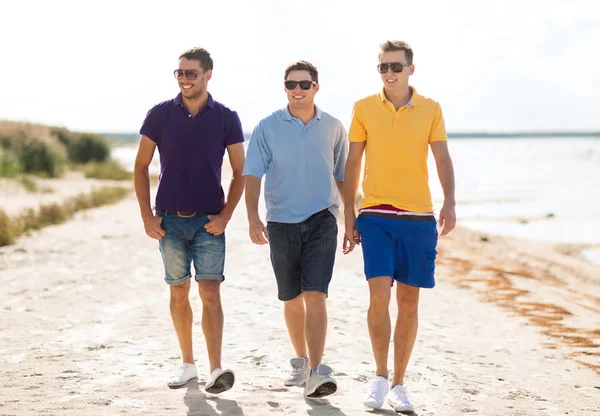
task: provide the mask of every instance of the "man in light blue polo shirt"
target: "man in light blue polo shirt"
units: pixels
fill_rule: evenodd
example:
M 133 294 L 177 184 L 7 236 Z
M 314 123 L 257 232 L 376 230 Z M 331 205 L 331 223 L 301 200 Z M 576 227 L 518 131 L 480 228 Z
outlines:
M 246 178 L 246 202 L 251 240 L 256 244 L 269 244 L 271 260 L 278 287 L 278 298 L 284 302 L 284 317 L 297 358 L 291 358 L 292 374 L 283 384 L 305 386 L 304 393 L 305 397 L 323 397 L 336 392 L 337 382 L 331 377 L 332 369 L 321 363 L 327 330 L 326 298 L 332 275 L 338 236 L 337 217 L 340 207 L 340 196 L 348 148 L 345 129 L 340 121 L 315 106 L 314 98 L 319 89 L 317 69 L 307 61 L 297 61 L 285 69 L 284 82 L 289 104 L 259 122 L 252 135 L 248 149 L 243 174 Z M 266 227 L 261 220 L 258 211 L 261 180 L 265 174 Z

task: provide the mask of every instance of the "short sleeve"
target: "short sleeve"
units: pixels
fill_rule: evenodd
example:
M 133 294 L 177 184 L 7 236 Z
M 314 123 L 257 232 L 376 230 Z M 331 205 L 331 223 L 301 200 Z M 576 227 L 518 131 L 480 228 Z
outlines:
M 352 118 L 349 130 L 348 139 L 352 142 L 363 142 L 367 140 L 367 134 L 366 129 L 364 126 L 361 111 L 358 103 L 355 103 L 353 109 L 352 114 Z
M 343 181 L 344 179 L 345 166 L 346 164 L 348 153 L 348 143 L 347 136 L 344 126 L 340 123 L 334 149 L 334 176 L 337 181 Z
M 158 145 L 160 142 L 160 120 L 159 115 L 160 111 L 160 107 L 155 106 L 148 111 L 140 129 L 139 133 L 147 137 Z
M 447 135 L 445 127 L 445 124 L 441 108 L 439 104 L 440 103 L 436 103 L 434 109 L 432 124 L 429 139 L 429 143 L 440 141 L 447 141 Z
M 255 128 L 250 139 L 248 146 L 243 173 L 244 176 L 253 176 L 259 178 L 266 174 L 272 159 L 271 152 L 266 142 L 261 123 L 259 123 Z
M 244 142 L 244 136 L 242 127 L 240 119 L 236 111 L 232 111 L 226 124 L 225 141 L 226 146 L 232 145 L 238 143 Z

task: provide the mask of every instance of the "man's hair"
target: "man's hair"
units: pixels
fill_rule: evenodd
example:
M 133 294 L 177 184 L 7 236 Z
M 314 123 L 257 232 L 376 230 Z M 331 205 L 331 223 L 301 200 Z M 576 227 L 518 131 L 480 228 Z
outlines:
M 292 63 L 287 66 L 284 76 L 284 80 L 287 80 L 288 75 L 293 71 L 304 70 L 309 72 L 311 78 L 314 82 L 318 83 L 318 71 L 316 67 L 307 61 L 301 60 Z
M 213 61 L 209 53 L 206 49 L 198 47 L 193 48 L 188 50 L 183 53 L 179 56 L 179 59 L 184 58 L 191 60 L 196 60 L 200 62 L 200 64 L 204 71 L 211 70 L 213 69 Z
M 413 63 L 413 51 L 411 47 L 406 42 L 398 40 L 388 40 L 380 44 L 380 50 L 379 57 L 381 57 L 381 54 L 385 52 L 400 51 L 404 51 L 405 53 L 407 63 L 410 65 Z

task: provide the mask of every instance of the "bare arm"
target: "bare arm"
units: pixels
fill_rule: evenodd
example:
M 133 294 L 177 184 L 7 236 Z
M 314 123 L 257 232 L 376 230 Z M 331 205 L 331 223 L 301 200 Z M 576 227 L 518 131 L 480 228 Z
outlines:
M 218 235 L 222 234 L 231 218 L 236 207 L 240 200 L 244 190 L 245 179 L 242 175 L 243 168 L 245 160 L 245 155 L 243 143 L 236 143 L 231 145 L 227 146 L 227 151 L 232 172 L 232 179 L 231 179 L 224 207 L 218 215 L 209 215 L 209 222 L 204 227 L 208 232 L 214 235 Z
M 260 195 L 261 179 L 254 176 L 248 175 L 246 178 L 246 187 L 245 196 L 249 227 L 249 232 L 252 242 L 260 245 L 268 243 L 268 233 L 266 228 L 259 217 L 258 206 Z
M 442 236 L 447 234 L 454 229 L 456 223 L 455 204 L 455 182 L 453 164 L 448 148 L 448 143 L 445 141 L 437 141 L 430 144 L 435 160 L 438 174 L 444 195 L 444 203 L 440 213 L 440 226 L 443 225 Z
M 345 211 L 345 224 L 346 228 L 344 240 L 344 253 L 349 253 L 360 241 L 360 237 L 355 228 L 356 218 L 356 210 L 355 203 L 359 182 L 362 159 L 367 142 L 362 142 L 350 142 L 349 151 L 345 169 L 343 192 Z
M 146 136 L 142 136 L 139 145 L 134 166 L 134 187 L 140 210 L 141 215 L 147 235 L 153 238 L 159 239 L 166 234 L 160 225 L 162 219 L 159 217 L 155 217 L 152 211 L 150 199 L 150 191 L 149 166 L 152 160 L 157 144 Z
M 336 180 L 336 185 L 342 199 L 342 203 L 343 202 L 344 196 L 344 181 L 342 181 Z

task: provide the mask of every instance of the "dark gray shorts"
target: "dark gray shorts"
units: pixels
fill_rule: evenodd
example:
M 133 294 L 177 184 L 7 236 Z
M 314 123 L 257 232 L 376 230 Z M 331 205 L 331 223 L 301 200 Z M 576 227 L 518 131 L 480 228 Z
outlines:
M 270 256 L 278 287 L 278 298 L 282 301 L 292 300 L 305 291 L 318 291 L 327 294 L 332 275 L 337 245 L 338 229 L 336 218 L 328 209 L 316 213 L 301 223 L 288 224 L 290 223 L 268 222 L 267 227 L 269 235 Z

